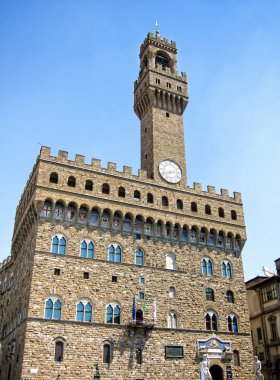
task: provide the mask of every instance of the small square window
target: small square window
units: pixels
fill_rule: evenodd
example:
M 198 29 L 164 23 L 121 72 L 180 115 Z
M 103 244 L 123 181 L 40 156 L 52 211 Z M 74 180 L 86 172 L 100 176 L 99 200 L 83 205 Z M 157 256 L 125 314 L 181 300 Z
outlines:
M 59 276 L 60 274 L 60 269 L 59 268 L 55 268 L 54 271 L 54 275 Z
M 89 272 L 84 272 L 84 279 L 89 279 Z
M 141 240 L 141 235 L 140 234 L 136 234 L 135 237 L 136 240 Z
M 145 298 L 145 293 L 143 292 L 139 292 L 139 298 L 140 300 L 144 300 Z
M 112 276 L 112 282 L 116 283 L 117 281 L 117 276 Z
M 139 280 L 140 285 L 141 284 L 145 284 L 145 278 L 144 277 L 140 277 Z
M 169 112 L 166 112 L 166 117 L 169 117 Z

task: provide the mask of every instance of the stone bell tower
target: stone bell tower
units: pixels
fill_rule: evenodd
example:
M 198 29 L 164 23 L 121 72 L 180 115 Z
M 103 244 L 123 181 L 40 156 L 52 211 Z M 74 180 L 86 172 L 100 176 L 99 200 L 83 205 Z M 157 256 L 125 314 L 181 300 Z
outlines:
M 176 43 L 161 37 L 157 29 L 155 35 L 149 32 L 140 49 L 140 71 L 138 79 L 134 85 L 134 108 L 135 112 L 141 121 L 141 168 L 147 170 L 148 177 L 153 178 L 157 181 L 166 184 L 171 184 L 175 187 L 184 189 L 187 183 L 185 153 L 183 122 L 183 113 L 188 103 L 187 86 L 187 78 L 185 73 L 179 74 L 177 70 L 177 54 Z

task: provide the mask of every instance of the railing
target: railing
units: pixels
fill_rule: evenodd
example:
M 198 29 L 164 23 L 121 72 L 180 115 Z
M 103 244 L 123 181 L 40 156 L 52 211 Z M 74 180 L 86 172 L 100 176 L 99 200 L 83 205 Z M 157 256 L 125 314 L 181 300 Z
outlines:
M 139 320 L 137 319 L 135 320 L 129 320 L 127 324 L 129 327 L 133 327 L 138 328 L 136 327 L 150 329 L 154 327 L 155 325 L 155 321 L 152 319 L 143 319 Z

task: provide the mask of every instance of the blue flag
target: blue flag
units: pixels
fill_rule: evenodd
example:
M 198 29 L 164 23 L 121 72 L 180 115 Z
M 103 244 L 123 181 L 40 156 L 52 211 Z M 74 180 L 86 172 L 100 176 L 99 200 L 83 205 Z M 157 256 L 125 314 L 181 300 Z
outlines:
M 133 296 L 132 305 L 132 320 L 136 320 L 136 302 L 135 295 Z

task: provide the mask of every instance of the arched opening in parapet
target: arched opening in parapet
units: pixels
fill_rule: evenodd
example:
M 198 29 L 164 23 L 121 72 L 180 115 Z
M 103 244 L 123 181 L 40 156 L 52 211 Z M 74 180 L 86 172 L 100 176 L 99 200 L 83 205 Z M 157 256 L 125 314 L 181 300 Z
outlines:
M 223 371 L 223 369 L 218 365 L 212 365 L 210 368 L 210 372 L 212 376 L 212 379 L 215 380 L 224 380 Z
M 166 67 L 170 67 L 170 61 L 171 61 L 170 57 L 166 52 L 162 51 L 158 51 L 155 58 L 155 66 L 157 67 L 161 66 L 164 71 Z
M 136 322 L 137 324 L 141 324 L 143 321 L 143 311 L 141 309 L 137 309 L 136 314 Z

